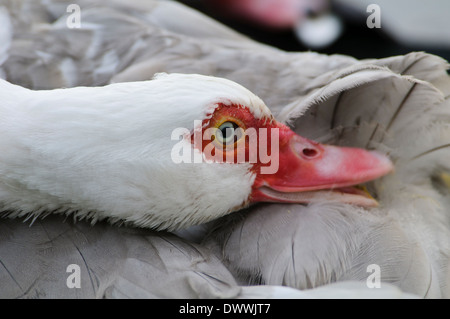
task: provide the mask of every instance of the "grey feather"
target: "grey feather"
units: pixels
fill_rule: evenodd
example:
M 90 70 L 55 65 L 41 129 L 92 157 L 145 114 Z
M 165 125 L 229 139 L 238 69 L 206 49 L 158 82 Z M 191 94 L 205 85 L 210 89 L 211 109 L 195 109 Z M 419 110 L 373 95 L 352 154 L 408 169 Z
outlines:
M 223 223 L 212 232 L 217 244 L 216 248 L 240 280 L 256 280 L 261 283 L 285 285 L 305 289 L 348 279 L 366 280 L 368 276 L 367 267 L 372 264 L 380 265 L 383 282 L 392 283 L 406 291 L 424 297 L 449 297 L 449 277 L 450 245 L 448 191 L 444 194 L 432 184 L 433 177 L 450 170 L 450 148 L 446 147 L 450 139 L 450 105 L 443 93 L 430 83 L 408 76 L 397 74 L 390 69 L 360 65 L 338 71 L 339 75 L 300 103 L 288 106 L 281 112 L 292 124 L 297 132 L 323 142 L 352 146 L 367 147 L 390 154 L 396 165 L 395 173 L 367 185 L 372 193 L 377 196 L 381 207 L 369 211 L 337 205 L 275 205 L 254 207 L 240 220 Z M 413 64 L 419 76 L 435 82 L 441 78 L 447 81 L 446 64 L 435 58 L 420 53 L 396 59 L 396 65 L 391 58 L 384 61 L 393 69 L 402 69 L 404 64 Z M 421 72 L 428 63 L 437 64 L 441 67 L 428 75 Z M 383 59 L 376 63 L 383 66 Z M 417 58 L 411 63 L 411 56 Z
M 64 217 L 51 215 L 42 220 L 38 220 L 32 225 L 14 220 L 2 220 L 0 224 L 0 298 L 122 298 L 126 297 L 141 298 L 231 298 L 239 295 L 240 289 L 235 283 L 233 278 L 219 260 L 206 249 L 196 244 L 190 243 L 171 234 L 138 229 L 129 229 L 98 223 L 94 226 L 86 222 L 64 221 Z M 80 288 L 68 288 L 67 281 L 72 272 L 65 272 L 71 263 L 80 266 Z

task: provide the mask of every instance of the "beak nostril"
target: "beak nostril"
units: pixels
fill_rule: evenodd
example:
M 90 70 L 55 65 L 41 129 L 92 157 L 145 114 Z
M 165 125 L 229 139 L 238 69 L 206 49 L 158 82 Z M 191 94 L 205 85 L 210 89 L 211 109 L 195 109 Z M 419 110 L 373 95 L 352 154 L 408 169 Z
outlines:
M 308 140 L 299 136 L 293 136 L 290 141 L 293 152 L 298 156 L 306 160 L 314 159 L 321 156 L 322 152 L 323 154 L 323 149 L 321 145 L 313 141 Z
M 318 153 L 317 150 L 309 148 L 305 148 L 304 150 L 303 148 L 303 154 L 307 157 L 312 157 L 310 158 L 317 156 Z

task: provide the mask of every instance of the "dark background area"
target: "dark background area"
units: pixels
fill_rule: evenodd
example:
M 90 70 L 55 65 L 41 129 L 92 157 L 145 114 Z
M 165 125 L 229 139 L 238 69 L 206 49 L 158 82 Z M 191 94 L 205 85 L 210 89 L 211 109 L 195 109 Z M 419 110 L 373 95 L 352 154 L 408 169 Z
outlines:
M 344 30 L 342 35 L 333 45 L 321 50 L 313 50 L 321 53 L 330 54 L 340 54 L 349 55 L 359 59 L 372 58 L 380 58 L 398 55 L 406 54 L 412 51 L 423 51 L 438 55 L 450 62 L 450 50 L 426 47 L 411 47 L 400 44 L 395 41 L 380 29 L 369 29 L 366 25 L 365 16 L 359 19 L 343 17 Z M 257 41 L 274 46 L 287 51 L 308 51 L 310 49 L 302 45 L 291 30 L 276 31 L 234 20 L 214 12 L 207 7 L 202 0 L 177 0 L 206 14 L 241 33 L 244 34 Z M 335 11 L 339 14 L 339 10 Z

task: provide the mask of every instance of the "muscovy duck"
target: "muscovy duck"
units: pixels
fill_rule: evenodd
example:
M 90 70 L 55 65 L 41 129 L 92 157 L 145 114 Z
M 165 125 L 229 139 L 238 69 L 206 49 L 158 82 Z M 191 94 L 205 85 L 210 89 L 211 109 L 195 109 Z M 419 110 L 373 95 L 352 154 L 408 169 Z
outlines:
M 262 98 L 271 108 L 272 114 L 281 121 L 294 119 L 295 129 L 310 138 L 355 146 L 375 148 L 393 154 L 398 173 L 369 186 L 371 192 L 378 195 L 380 206 L 377 210 L 364 211 L 341 205 L 325 205 L 323 212 L 330 211 L 330 216 L 320 214 L 308 225 L 326 224 L 343 211 L 345 220 L 332 239 L 340 238 L 356 259 L 325 256 L 321 262 L 320 254 L 313 259 L 299 259 L 284 253 L 281 259 L 289 271 L 271 277 L 266 270 L 280 270 L 280 264 L 263 266 L 260 259 L 252 268 L 238 262 L 230 267 L 240 271 L 239 277 L 250 277 L 244 284 L 257 281 L 263 283 L 280 282 L 279 277 L 285 278 L 284 284 L 302 288 L 322 285 L 335 281 L 366 278 L 365 267 L 346 267 L 350 263 L 370 260 L 369 255 L 376 257 L 385 251 L 390 251 L 387 257 L 372 258 L 381 264 L 383 284 L 390 281 L 408 291 L 427 297 L 448 295 L 448 215 L 449 199 L 447 150 L 448 140 L 448 99 L 450 88 L 445 61 L 421 52 L 387 59 L 358 61 L 350 57 L 321 55 L 313 53 L 288 53 L 258 44 L 173 1 L 149 1 L 145 3 L 109 3 L 105 6 L 99 1 L 94 3 L 78 1 L 83 11 L 82 28 L 67 30 L 66 23 L 68 2 L 2 1 L 8 8 L 0 10 L 2 25 L 2 42 L 7 44 L 0 53 L 4 75 L 9 81 L 33 88 L 50 88 L 81 85 L 102 85 L 106 83 L 150 79 L 155 72 L 174 72 L 201 73 L 229 78 L 245 86 Z M 223 250 L 219 255 L 227 264 L 236 259 L 225 242 L 217 236 L 205 241 L 204 245 L 211 245 L 213 239 Z M 42 295 L 44 282 L 31 275 L 20 277 L 30 282 L 22 285 L 26 291 Z M 9 225 L 40 257 L 40 252 L 29 239 L 32 233 L 18 230 L 23 226 L 12 219 Z M 286 215 L 273 225 L 293 218 L 291 225 L 296 225 L 301 217 L 289 217 L 292 205 L 278 206 L 277 211 Z M 66 250 L 56 249 L 55 262 L 61 261 L 71 251 L 77 253 L 77 249 L 72 246 Z M 86 243 L 82 250 L 85 256 L 101 256 L 99 250 Z M 323 270 L 325 265 L 335 265 L 340 259 L 348 263 L 331 274 Z M 372 113 L 382 105 L 389 110 L 384 121 Z M 1 243 L 10 256 L 15 247 L 9 236 Z M 23 275 L 18 259 L 12 258 L 9 269 Z M 296 242 L 298 232 L 284 229 L 288 243 Z M 125 291 L 135 292 L 138 285 L 122 282 Z M 405 263 L 393 261 L 396 252 L 408 251 L 412 254 L 400 254 Z M 52 228 L 49 218 L 35 222 Z M 128 257 L 110 257 L 121 265 Z M 289 244 L 292 253 L 303 246 Z M 363 246 L 351 247 L 352 238 Z M 358 109 L 365 116 L 350 116 Z M 391 233 L 397 234 L 395 243 L 389 240 Z M 275 246 L 280 237 L 272 231 Z M 395 128 L 399 122 L 408 124 L 386 131 L 386 127 Z M 340 247 L 333 256 L 348 250 Z M 289 261 L 295 261 L 295 267 L 288 268 Z M 311 205 L 310 212 L 317 211 L 317 206 Z M 129 253 L 135 257 L 147 260 L 141 255 Z M 255 269 L 253 276 L 248 276 L 249 269 Z M 70 226 L 77 235 L 78 226 Z M 266 233 L 257 240 L 269 238 Z M 142 263 L 134 269 L 145 269 Z M 50 268 L 39 268 L 45 274 Z M 117 272 L 108 277 L 112 282 Z M 400 270 L 392 277 L 392 269 Z M 391 222 L 399 228 L 386 226 Z M 61 246 L 52 238 L 56 248 Z M 311 246 L 309 252 L 314 252 L 315 246 Z M 367 242 L 364 233 L 370 234 Z M 358 228 L 359 233 L 350 231 Z

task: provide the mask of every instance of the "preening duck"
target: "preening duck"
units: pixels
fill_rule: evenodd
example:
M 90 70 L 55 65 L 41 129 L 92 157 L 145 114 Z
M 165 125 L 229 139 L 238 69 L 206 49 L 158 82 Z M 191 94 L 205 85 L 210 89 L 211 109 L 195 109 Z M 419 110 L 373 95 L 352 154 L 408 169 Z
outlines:
M 342 204 L 281 205 L 257 206 L 242 214 L 233 216 L 228 221 L 220 220 L 205 242 L 213 246 L 240 282 L 262 283 L 307 289 L 334 282 L 354 279 L 365 281 L 373 266 L 379 267 L 383 282 L 393 283 L 404 291 L 426 298 L 449 298 L 449 194 L 447 178 L 449 169 L 448 157 L 450 136 L 449 125 L 449 79 L 446 69 L 449 65 L 436 57 L 421 54 L 376 61 L 357 70 L 353 67 L 336 72 L 335 79 L 304 101 L 281 110 L 280 117 L 291 118 L 294 131 L 326 141 L 381 150 L 389 153 L 395 164 L 395 173 L 367 186 L 380 202 L 380 207 L 368 210 Z M 416 74 L 421 80 L 399 74 L 406 71 Z M 376 66 L 386 63 L 399 73 Z
M 449 297 L 449 219 L 450 195 L 448 183 L 449 117 L 448 100 L 450 88 L 446 62 L 436 57 L 422 53 L 377 60 L 358 61 L 350 57 L 321 55 L 313 53 L 288 53 L 256 43 L 173 1 L 153 1 L 126 3 L 78 2 L 83 9 L 81 29 L 66 29 L 67 2 L 7 1 L 0 13 L 2 43 L 8 44 L 0 52 L 2 73 L 8 81 L 30 88 L 39 89 L 79 86 L 102 86 L 112 82 L 149 80 L 158 72 L 200 73 L 227 78 L 244 86 L 263 100 L 280 126 L 287 123 L 296 134 L 324 143 L 371 149 L 390 155 L 396 171 L 366 186 L 379 203 L 378 209 L 327 201 L 308 205 L 260 204 L 203 225 L 206 235 L 194 228 L 195 243 L 183 232 L 181 238 L 167 233 L 108 226 L 99 221 L 93 228 L 82 223 L 61 223 L 63 217 L 52 215 L 35 221 L 32 227 L 23 224 L 21 219 L 5 219 L 0 224 L 1 295 L 6 297 L 55 296 L 86 297 L 188 297 L 303 296 L 271 285 L 283 285 L 305 289 L 356 279 L 365 287 L 368 265 L 380 266 L 383 294 L 388 283 L 421 297 Z M 65 196 L 61 202 L 36 190 L 32 182 L 33 195 L 42 203 L 64 204 L 68 213 L 81 203 L 91 210 L 104 202 L 127 200 L 133 204 L 136 198 L 122 194 L 116 198 L 104 190 L 121 186 L 113 183 L 114 178 L 131 178 L 122 167 L 103 181 L 91 178 L 121 163 L 135 173 L 140 172 L 125 156 L 108 147 L 118 142 L 124 150 L 136 151 L 134 159 L 151 158 L 143 151 L 170 151 L 167 145 L 151 145 L 144 135 L 136 135 L 131 139 L 122 139 L 138 127 L 125 127 L 112 114 L 110 120 L 117 128 L 108 127 L 101 136 L 96 136 L 81 128 L 77 130 L 84 139 L 66 149 L 67 141 L 74 142 L 73 136 L 61 124 L 47 123 L 61 134 L 61 139 L 50 148 L 52 140 L 41 140 L 39 144 L 48 146 L 47 152 L 31 160 L 41 163 L 35 172 L 66 187 L 64 191 L 78 190 L 77 197 Z M 115 86 L 36 92 L 2 82 L 9 102 L 25 101 L 30 96 L 52 99 L 64 93 L 72 94 L 79 107 L 62 100 L 52 110 L 97 111 L 87 93 L 113 91 L 111 96 L 126 95 Z M 43 160 L 50 157 L 50 153 L 66 155 L 60 163 L 81 171 L 70 183 L 59 179 L 53 168 Z M 195 132 L 193 118 L 180 111 L 183 120 L 171 119 L 170 130 L 160 125 L 170 121 L 135 118 L 138 124 L 150 123 L 168 134 L 177 126 Z M 76 262 L 88 276 L 82 276 L 82 290 L 70 290 L 65 286 L 66 266 Z M 113 206 L 109 218 L 139 224 L 150 219 L 134 219 Z M 36 115 L 27 122 L 43 137 L 50 131 L 38 127 L 45 114 Z M 24 160 L 19 168 L 29 167 L 32 147 L 17 149 Z M 253 118 L 269 114 L 252 93 L 244 93 L 259 106 Z M 217 105 L 217 100 L 197 105 L 201 121 L 205 116 L 205 106 Z M 26 184 L 8 183 L 16 199 Z M 144 106 L 133 103 L 135 96 L 124 98 L 130 112 Z M 93 170 L 95 157 L 109 163 L 98 172 Z M 21 137 L 24 144 L 29 136 L 20 131 L 10 140 L 0 139 L 9 144 Z M 229 89 L 229 84 L 241 93 L 248 91 L 223 80 L 213 80 Z M 94 195 L 76 185 L 90 180 Z M 96 214 L 83 214 L 94 219 L 108 218 L 100 208 Z M 184 108 L 186 93 L 194 100 L 200 98 L 185 90 L 179 97 Z M 254 189 L 247 185 L 247 195 L 239 194 L 239 206 Z M 360 290 L 348 289 L 355 298 L 372 289 Z M 100 120 L 88 122 L 94 131 L 102 127 Z M 44 206 L 35 207 L 31 201 L 26 204 L 45 216 Z M 239 207 L 231 205 L 221 211 L 216 217 Z M 77 124 L 66 116 L 68 128 L 75 129 Z M 18 242 L 28 250 L 26 256 L 17 249 Z M 153 81 L 162 81 L 182 75 L 167 75 Z M 89 146 L 86 153 L 75 153 L 82 145 Z M 212 164 L 187 165 L 198 170 Z M 194 188 L 187 189 L 173 183 L 185 195 Z M 25 127 L 25 122 L 14 121 L 15 128 Z M 197 174 L 194 183 L 206 189 Z M 55 279 L 63 284 L 57 289 L 51 284 Z M 113 108 L 117 101 L 111 101 L 104 109 Z M 180 255 L 166 254 L 174 248 Z M 178 164 L 163 161 L 175 169 Z M 28 213 L 15 210 L 16 216 Z M 82 168 L 91 159 L 92 166 Z M 27 107 L 37 106 L 38 99 Z M 265 286 L 245 287 L 257 283 Z M 22 195 L 18 203 L 27 199 Z
M 0 183 L 2 210 L 12 217 L 19 217 L 30 214 L 35 217 L 52 212 L 74 213 L 80 217 L 90 217 L 94 220 L 107 218 L 149 228 L 172 230 L 209 221 L 258 201 L 307 202 L 327 195 L 334 200 L 371 206 L 376 203 L 363 192 L 348 187 L 383 176 L 392 170 L 392 165 L 386 157 L 376 153 L 354 148 L 341 148 L 317 144 L 295 134 L 286 126 L 275 121 L 264 102 L 241 86 L 229 80 L 197 75 L 161 74 L 151 81 L 122 83 L 96 88 L 83 87 L 43 91 L 32 91 L 2 81 L 0 94 L 2 98 L 0 140 L 1 149 L 7 150 L 0 155 L 1 179 Z M 269 160 L 260 157 L 270 155 L 265 152 L 261 154 L 263 139 L 271 153 Z M 257 138 L 252 140 L 244 134 L 253 128 Z M 186 161 L 180 163 L 173 155 L 185 156 Z M 244 157 L 238 162 L 238 150 L 243 150 Z M 184 135 L 173 135 L 180 127 Z M 176 145 L 170 140 L 182 138 Z M 194 160 L 196 151 L 200 157 L 200 161 Z M 207 139 L 207 129 L 214 129 Z M 242 129 L 241 137 L 233 132 Z M 258 143 L 258 148 L 252 147 L 251 143 Z M 323 189 L 328 190 L 325 195 L 320 195 Z

